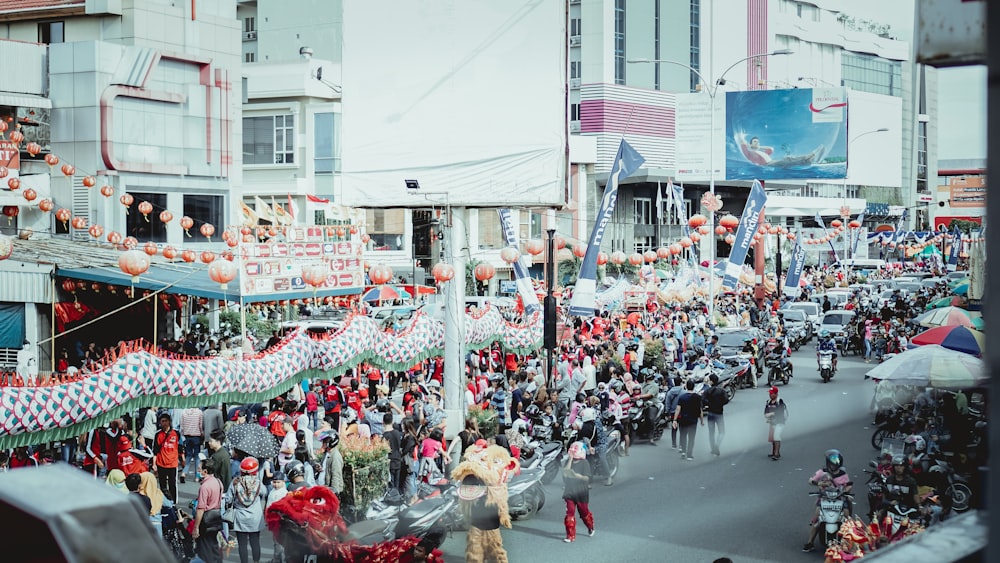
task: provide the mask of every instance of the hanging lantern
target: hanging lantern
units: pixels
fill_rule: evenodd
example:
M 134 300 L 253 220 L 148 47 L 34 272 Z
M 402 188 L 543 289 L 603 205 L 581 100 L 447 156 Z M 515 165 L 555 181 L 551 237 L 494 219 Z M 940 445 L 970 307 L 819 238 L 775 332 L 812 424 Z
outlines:
M 19 189 L 21 185 L 21 180 L 18 178 L 10 178 L 7 183 L 9 188 L 13 191 Z
M 149 215 L 153 210 L 152 204 L 146 201 L 144 201 L 139 203 L 138 208 L 139 212 L 143 215 L 146 222 L 149 222 Z
M 67 163 L 62 165 L 61 170 L 64 175 L 68 177 L 73 176 L 76 170 L 74 166 Z
M 172 246 L 168 245 L 162 249 L 162 255 L 165 259 L 169 260 L 173 260 L 177 256 L 177 252 Z
M 0 235 L 0 260 L 4 260 L 8 259 L 12 255 L 14 247 L 13 239 L 11 237 L 4 235 Z
M 242 236 L 242 241 L 245 243 L 251 243 L 255 241 L 254 235 L 252 234 L 247 234 Z
M 133 284 L 138 282 L 140 275 L 148 271 L 151 263 L 149 256 L 141 252 L 134 250 L 128 250 L 121 254 L 118 261 L 120 269 L 125 273 L 131 275 Z
M 642 264 L 643 260 L 643 255 L 637 252 L 629 255 L 628 260 L 630 264 L 634 266 L 638 266 Z
M 122 245 L 125 249 L 130 250 L 137 248 L 138 242 L 136 238 L 131 236 L 126 236 L 122 241 Z
M 349 228 L 349 233 L 352 235 L 357 235 L 359 231 L 357 226 L 353 225 L 352 224 Z
M 724 235 L 727 231 L 726 227 L 725 227 L 721 225 L 715 227 L 715 233 L 720 236 Z
M 627 257 L 624 252 L 620 251 L 614 251 L 610 256 L 610 260 L 613 264 L 618 266 L 623 265 L 627 261 Z
M 362 243 L 367 245 L 370 242 L 371 238 L 369 234 L 365 233 L 361 235 L 361 239 Z
M 252 233 L 252 229 L 250 227 L 246 226 L 242 226 L 240 229 L 240 234 L 244 236 L 249 235 Z
M 7 177 L 9 173 L 9 169 L 8 168 L 4 166 L 0 166 L 0 178 L 2 178 Z
M 42 148 L 40 144 L 36 142 L 29 142 L 24 149 L 28 152 L 30 156 L 34 157 L 41 152 Z M 15 132 L 19 135 L 21 135 L 21 139 L 23 140 L 23 136 L 19 132 Z M 11 135 L 13 141 L 14 134 Z
M 536 239 L 530 239 L 525 244 L 525 250 L 529 255 L 536 256 L 541 254 L 544 250 L 544 244 L 542 240 Z
M 438 284 L 445 283 L 453 279 L 455 275 L 455 270 L 453 266 L 444 262 L 438 262 L 432 269 L 432 275 Z
M 722 207 L 723 203 L 722 199 L 717 194 L 713 194 L 710 192 L 706 192 L 701 199 L 701 203 L 704 208 L 711 212 L 716 212 Z
M 671 256 L 669 249 L 666 247 L 659 247 L 656 251 L 657 258 L 665 260 Z
M 272 226 L 272 227 L 268 228 L 267 233 L 268 236 L 273 238 L 277 236 L 278 232 L 276 228 Z
M 19 131 L 15 130 L 9 135 L 9 139 L 16 145 L 19 145 L 24 139 L 24 135 Z M 32 153 L 31 151 L 27 151 L 34 157 L 38 152 Z M 40 145 L 39 148 L 40 151 Z
M 596 261 L 598 266 L 605 265 L 609 261 L 609 257 L 607 253 L 601 251 L 597 253 Z
M 33 188 L 28 188 L 22 194 L 25 199 L 29 202 L 34 201 L 37 197 L 37 193 Z
M 227 246 L 230 248 L 234 248 L 239 245 L 239 240 L 236 236 L 231 236 L 226 242 Z
M 699 214 L 695 214 L 690 217 L 688 221 L 689 228 L 696 228 L 706 224 L 707 220 L 706 216 Z
M 54 203 L 49 199 L 41 199 L 38 204 L 39 209 L 44 212 L 50 212 L 54 207 Z
M 71 294 L 75 294 L 76 290 L 76 283 L 72 280 L 66 279 L 61 283 L 61 288 L 66 292 Z
M 87 220 L 83 217 L 77 216 L 72 218 L 71 223 L 72 227 L 77 230 L 82 230 L 87 228 Z
M 697 243 L 701 240 L 701 235 L 696 231 L 692 231 L 688 236 L 692 242 L 693 243 Z
M 82 184 L 87 188 L 92 188 L 96 183 L 96 177 L 87 175 L 89 176 L 84 176 L 82 180 Z
M 849 228 L 853 229 L 857 229 L 861 227 L 861 222 L 855 219 L 855 220 L 850 221 L 849 225 L 848 223 Z
M 771 226 L 768 230 L 768 234 L 775 235 L 779 232 L 777 227 L 775 226 Z
M 693 243 L 691 238 L 689 237 L 682 237 L 679 241 L 679 243 L 682 247 L 687 248 L 691 247 Z
M 223 241 L 228 241 L 232 237 L 232 233 L 227 229 L 222 231 L 221 237 Z
M 150 241 L 144 245 L 143 250 L 147 255 L 151 256 L 155 256 L 160 251 L 156 243 Z
M 328 268 L 323 265 L 313 265 L 302 268 L 302 280 L 308 285 L 317 288 L 325 285 L 328 275 Z
M 491 264 L 485 263 L 480 263 L 475 268 L 473 273 L 476 280 L 483 282 L 492 278 L 495 274 L 495 268 Z
M 836 228 L 834 229 L 841 227 L 843 223 L 838 219 L 835 219 L 830 222 L 831 227 Z
M 167 224 L 173 219 L 173 214 L 168 210 L 164 210 L 159 214 L 159 218 L 162 223 Z
M 228 283 L 237 277 L 237 268 L 234 263 L 226 260 L 212 261 L 208 268 L 208 274 L 211 280 L 220 284 L 220 288 L 224 290 L 228 289 Z M 306 273 L 307 269 L 303 269 L 303 277 L 307 282 Z
M 180 220 L 180 224 L 186 235 L 186 236 L 191 237 L 189 230 L 193 225 L 193 221 L 190 217 L 186 216 L 182 216 Z
M 672 255 L 678 255 L 682 253 L 683 251 L 683 247 L 678 243 L 673 243 L 668 247 Z
M 654 263 L 657 259 L 657 252 L 652 250 L 648 250 L 643 253 L 642 257 L 644 262 L 649 263 Z
M 787 235 L 787 239 L 791 241 L 795 241 L 796 239 L 796 235 L 793 233 L 788 233 Z
M 56 211 L 55 215 L 56 219 L 63 223 L 64 227 L 68 229 L 68 222 L 72 215 L 68 209 L 64 208 L 61 208 Z
M 554 245 L 556 250 L 560 250 L 566 247 L 566 239 L 561 236 L 556 235 L 553 239 Z
M 338 237 L 344 237 L 346 233 L 344 227 L 337 227 L 336 229 L 336 233 Z
M 126 214 L 128 214 L 128 208 L 133 204 L 134 200 L 133 195 L 126 193 L 119 198 L 120 202 L 126 209 Z
M 735 236 L 732 234 L 728 234 L 724 239 L 725 242 L 730 245 L 730 246 L 734 244 L 735 240 Z
M 184 250 L 181 254 L 182 260 L 187 263 L 193 263 L 196 259 L 196 253 L 192 250 Z
M 50 167 L 56 166 L 60 161 L 59 157 L 54 154 L 49 154 L 45 155 L 44 160 Z
M 115 231 L 109 231 L 106 238 L 109 243 L 116 246 L 122 242 L 122 235 Z
M 712 231 L 711 227 L 707 225 L 702 225 L 697 228 L 697 232 L 701 235 L 704 236 L 710 234 Z
M 100 189 L 100 191 L 101 195 L 105 197 L 109 197 L 113 196 L 114 192 L 114 189 L 109 185 L 103 185 Z
M 200 256 L 200 259 L 203 263 L 208 264 L 212 263 L 216 257 L 214 253 L 210 251 L 203 251 Z
M 581 243 L 581 244 L 574 245 L 572 251 L 573 255 L 579 258 L 583 258 L 586 254 L 587 250 L 587 245 Z
M 334 237 L 336 233 L 336 228 L 332 226 L 327 226 L 325 229 L 326 237 L 330 238 Z
M 393 276 L 393 271 L 391 267 L 383 264 L 378 264 L 369 268 L 368 275 L 371 282 L 376 285 L 381 285 L 387 283 Z
M 98 239 L 103 235 L 104 231 L 103 227 L 95 224 L 90 226 L 88 230 L 91 237 Z
M 204 223 L 200 228 L 200 233 L 211 243 L 211 237 L 215 232 L 215 227 L 208 223 Z
M 726 215 L 721 217 L 719 221 L 719 225 L 729 230 L 736 228 L 739 224 L 739 219 L 733 215 Z
M 515 262 L 519 259 L 520 255 L 519 251 L 513 247 L 504 247 L 500 252 L 500 258 L 509 265 Z

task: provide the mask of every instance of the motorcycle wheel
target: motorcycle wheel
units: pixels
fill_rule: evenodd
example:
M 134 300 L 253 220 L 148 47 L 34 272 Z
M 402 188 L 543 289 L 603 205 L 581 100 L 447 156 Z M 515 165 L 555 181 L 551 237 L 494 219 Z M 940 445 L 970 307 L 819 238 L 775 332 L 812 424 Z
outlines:
M 964 483 L 959 482 L 955 482 L 948 487 L 947 492 L 951 497 L 953 502 L 953 509 L 957 512 L 963 512 L 969 509 L 972 493 L 970 487 Z
M 725 387 L 725 391 L 727 400 L 727 402 L 731 402 L 735 395 L 736 391 L 735 387 L 731 384 Z
M 525 491 L 526 501 L 526 509 L 525 513 L 517 517 L 518 520 L 527 520 L 534 517 L 544 504 L 544 490 L 539 482 Z
M 881 450 L 882 446 L 883 440 L 891 434 L 888 430 L 883 428 L 878 428 L 880 429 L 876 429 L 872 436 L 871 440 L 871 444 L 874 449 Z
M 614 478 L 617 474 L 619 467 L 619 457 L 617 451 L 613 452 L 609 451 L 606 455 L 607 462 L 609 467 L 610 477 Z

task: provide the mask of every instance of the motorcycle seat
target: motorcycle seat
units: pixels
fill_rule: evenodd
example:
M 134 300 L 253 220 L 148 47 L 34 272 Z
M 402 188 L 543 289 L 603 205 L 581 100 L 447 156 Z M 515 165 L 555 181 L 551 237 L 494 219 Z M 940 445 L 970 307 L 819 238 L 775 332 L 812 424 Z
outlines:
M 364 520 L 351 524 L 348 528 L 348 536 L 352 539 L 358 540 L 370 536 L 383 534 L 386 526 L 385 522 L 378 520 Z

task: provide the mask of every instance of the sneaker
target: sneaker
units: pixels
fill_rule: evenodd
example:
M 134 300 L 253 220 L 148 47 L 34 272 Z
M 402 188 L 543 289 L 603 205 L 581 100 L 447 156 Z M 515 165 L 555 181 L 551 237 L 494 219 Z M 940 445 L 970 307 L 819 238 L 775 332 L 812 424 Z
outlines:
M 609 477 L 605 483 L 605 486 L 612 486 L 614 483 L 613 479 Z
M 182 485 L 183 484 L 186 482 L 185 474 L 183 473 L 182 472 L 179 476 L 179 481 Z
M 565 538 L 562 540 L 566 543 L 571 543 L 573 540 L 569 538 Z
M 694 461 L 694 458 L 691 456 L 687 456 L 686 459 L 688 461 Z
M 677 445 L 676 444 L 672 444 L 671 446 L 671 450 L 672 449 L 676 450 L 677 449 Z
M 682 460 L 686 458 L 686 453 L 682 451 L 680 454 L 680 457 Z
M 588 532 L 588 536 L 593 537 L 595 533 L 595 530 L 593 529 L 589 529 Z
M 802 548 L 803 553 L 804 552 L 812 552 L 816 550 L 815 544 L 811 543 L 806 543 Z

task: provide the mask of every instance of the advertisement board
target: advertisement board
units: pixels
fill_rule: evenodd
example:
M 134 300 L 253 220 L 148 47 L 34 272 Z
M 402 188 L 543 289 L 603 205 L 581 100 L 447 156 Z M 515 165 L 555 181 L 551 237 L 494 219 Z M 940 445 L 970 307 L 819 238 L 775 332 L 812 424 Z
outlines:
M 955 208 L 985 208 L 986 204 L 986 192 L 987 184 L 985 176 L 957 176 L 948 178 L 950 207 Z
M 726 180 L 828 179 L 843 179 L 847 171 L 847 125 L 847 91 L 843 88 L 814 88 L 810 89 L 798 89 L 727 92 L 725 104 L 726 120 L 726 135 L 725 152 Z
M 714 132 L 710 134 L 713 124 L 711 113 L 713 109 L 711 96 L 703 93 L 676 94 L 675 134 L 676 142 L 676 180 L 681 182 L 688 181 L 704 181 L 709 179 L 709 168 L 715 168 L 715 180 L 724 179 L 725 153 L 723 140 L 726 126 L 724 96 L 717 97 L 715 105 Z M 709 155 L 713 147 L 716 154 Z
M 244 295 L 272 295 L 279 300 L 282 293 L 300 292 L 311 288 L 305 282 L 302 275 L 304 268 L 319 265 L 329 271 L 324 288 L 333 289 L 363 288 L 365 281 L 361 243 L 349 240 L 337 241 L 324 240 L 322 226 L 288 228 L 287 242 L 242 244 L 240 248 L 241 256 L 240 282 Z

